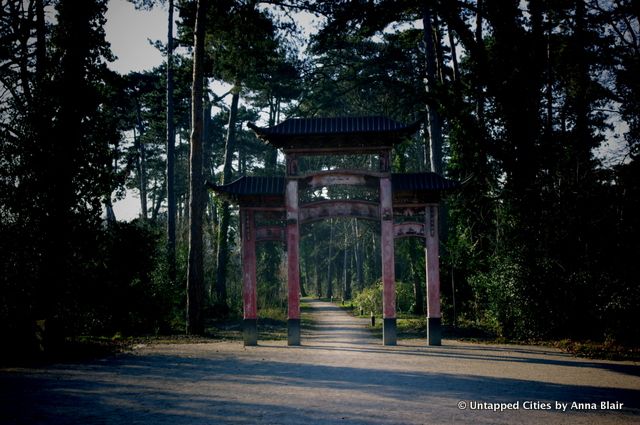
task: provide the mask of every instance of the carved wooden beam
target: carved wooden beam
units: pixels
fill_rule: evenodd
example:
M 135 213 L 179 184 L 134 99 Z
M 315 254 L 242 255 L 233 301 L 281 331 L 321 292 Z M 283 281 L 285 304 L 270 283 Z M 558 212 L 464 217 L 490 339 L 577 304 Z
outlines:
M 425 227 L 424 223 L 414 222 L 403 222 L 405 223 L 394 224 L 394 238 L 412 237 L 416 237 L 425 238 Z
M 285 216 L 284 209 L 276 210 L 263 210 L 255 209 L 255 218 L 257 222 L 268 220 L 273 221 L 280 220 L 284 220 Z
M 301 189 L 308 188 L 313 188 L 326 187 L 336 185 L 365 186 L 377 188 L 378 183 L 381 173 L 358 170 L 329 170 L 305 176 L 300 179 Z
M 323 219 L 339 217 L 352 217 L 373 220 L 380 220 L 380 210 L 378 202 L 374 202 L 351 200 L 343 200 L 337 201 L 329 200 L 311 203 L 301 206 L 300 211 L 300 222 L 305 223 Z
M 285 228 L 282 226 L 262 226 L 256 228 L 256 242 L 271 241 L 279 241 L 284 242 L 286 239 Z

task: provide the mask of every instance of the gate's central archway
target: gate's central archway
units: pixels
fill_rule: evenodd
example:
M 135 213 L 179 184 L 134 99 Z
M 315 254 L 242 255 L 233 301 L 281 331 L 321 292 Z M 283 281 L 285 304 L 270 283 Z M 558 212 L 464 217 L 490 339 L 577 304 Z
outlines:
M 224 186 L 209 185 L 211 189 L 239 205 L 242 243 L 242 269 L 245 345 L 257 345 L 256 243 L 269 240 L 282 240 L 287 246 L 288 329 L 288 345 L 300 345 L 300 290 L 299 259 L 300 225 L 317 220 L 338 217 L 352 217 L 379 221 L 383 288 L 383 344 L 396 345 L 396 315 L 394 257 L 394 238 L 407 237 L 419 237 L 425 239 L 426 269 L 427 340 L 430 345 L 440 345 L 440 310 L 438 228 L 438 205 L 442 192 L 453 188 L 457 185 L 434 173 L 392 174 L 390 166 L 391 149 L 417 131 L 419 123 L 407 126 L 383 117 L 363 117 L 359 118 L 326 118 L 290 119 L 273 127 L 263 128 L 248 124 L 261 139 L 282 150 L 286 160 L 286 177 L 244 177 Z M 319 155 L 376 155 L 378 162 L 376 169 L 365 170 L 349 169 L 302 172 L 299 166 L 299 159 Z M 300 203 L 300 191 L 337 185 L 364 186 L 378 191 L 378 201 L 344 200 L 326 200 L 304 203 Z M 269 226 L 261 226 L 257 223 L 269 221 Z M 271 224 L 280 221 L 281 225 Z

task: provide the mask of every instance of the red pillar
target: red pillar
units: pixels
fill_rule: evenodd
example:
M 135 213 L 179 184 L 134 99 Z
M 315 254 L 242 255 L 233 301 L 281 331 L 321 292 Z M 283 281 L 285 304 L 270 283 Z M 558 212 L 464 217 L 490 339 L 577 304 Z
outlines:
M 383 295 L 383 345 L 395 345 L 397 340 L 396 331 L 396 310 L 395 277 L 394 240 L 392 194 L 391 180 L 390 177 L 380 177 L 380 198 L 381 220 L 381 245 L 382 267 Z
M 426 279 L 427 301 L 427 335 L 428 345 L 441 345 L 441 323 L 440 300 L 439 252 L 438 217 L 438 204 L 427 205 L 425 213 L 426 221 L 425 225 L 426 251 Z
M 298 181 L 294 179 L 288 179 L 286 185 L 286 191 L 285 195 L 287 226 L 286 224 L 287 249 L 288 289 L 288 345 L 300 345 L 300 297 L 299 262 L 299 255 L 298 194 Z
M 241 249 L 242 254 L 243 314 L 243 335 L 244 345 L 257 345 L 257 296 L 256 273 L 256 244 L 255 239 L 256 233 L 254 215 L 254 211 L 241 208 L 240 213 L 242 240 Z

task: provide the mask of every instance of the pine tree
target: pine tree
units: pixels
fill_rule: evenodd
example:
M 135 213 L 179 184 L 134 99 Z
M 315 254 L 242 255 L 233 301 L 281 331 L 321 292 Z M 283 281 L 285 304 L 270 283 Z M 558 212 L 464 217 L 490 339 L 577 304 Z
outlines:
M 191 131 L 190 172 L 189 237 L 189 250 L 187 280 L 187 334 L 204 334 L 204 279 L 203 256 L 203 215 L 205 190 L 203 176 L 203 103 L 205 31 L 207 6 L 207 0 L 197 0 L 194 33 L 192 103 L 192 127 Z

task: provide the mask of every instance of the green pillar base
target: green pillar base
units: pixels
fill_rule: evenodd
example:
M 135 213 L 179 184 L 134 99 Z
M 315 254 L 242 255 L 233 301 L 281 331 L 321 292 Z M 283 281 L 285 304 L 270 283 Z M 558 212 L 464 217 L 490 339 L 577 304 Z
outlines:
M 257 319 L 243 319 L 243 338 L 244 346 L 256 346 L 258 337 L 257 328 Z
M 300 330 L 300 319 L 288 319 L 288 346 L 297 346 L 301 345 Z
M 388 346 L 395 346 L 397 343 L 396 318 L 383 318 L 383 345 Z
M 441 346 L 441 318 L 431 318 L 427 317 L 427 345 L 432 346 Z

